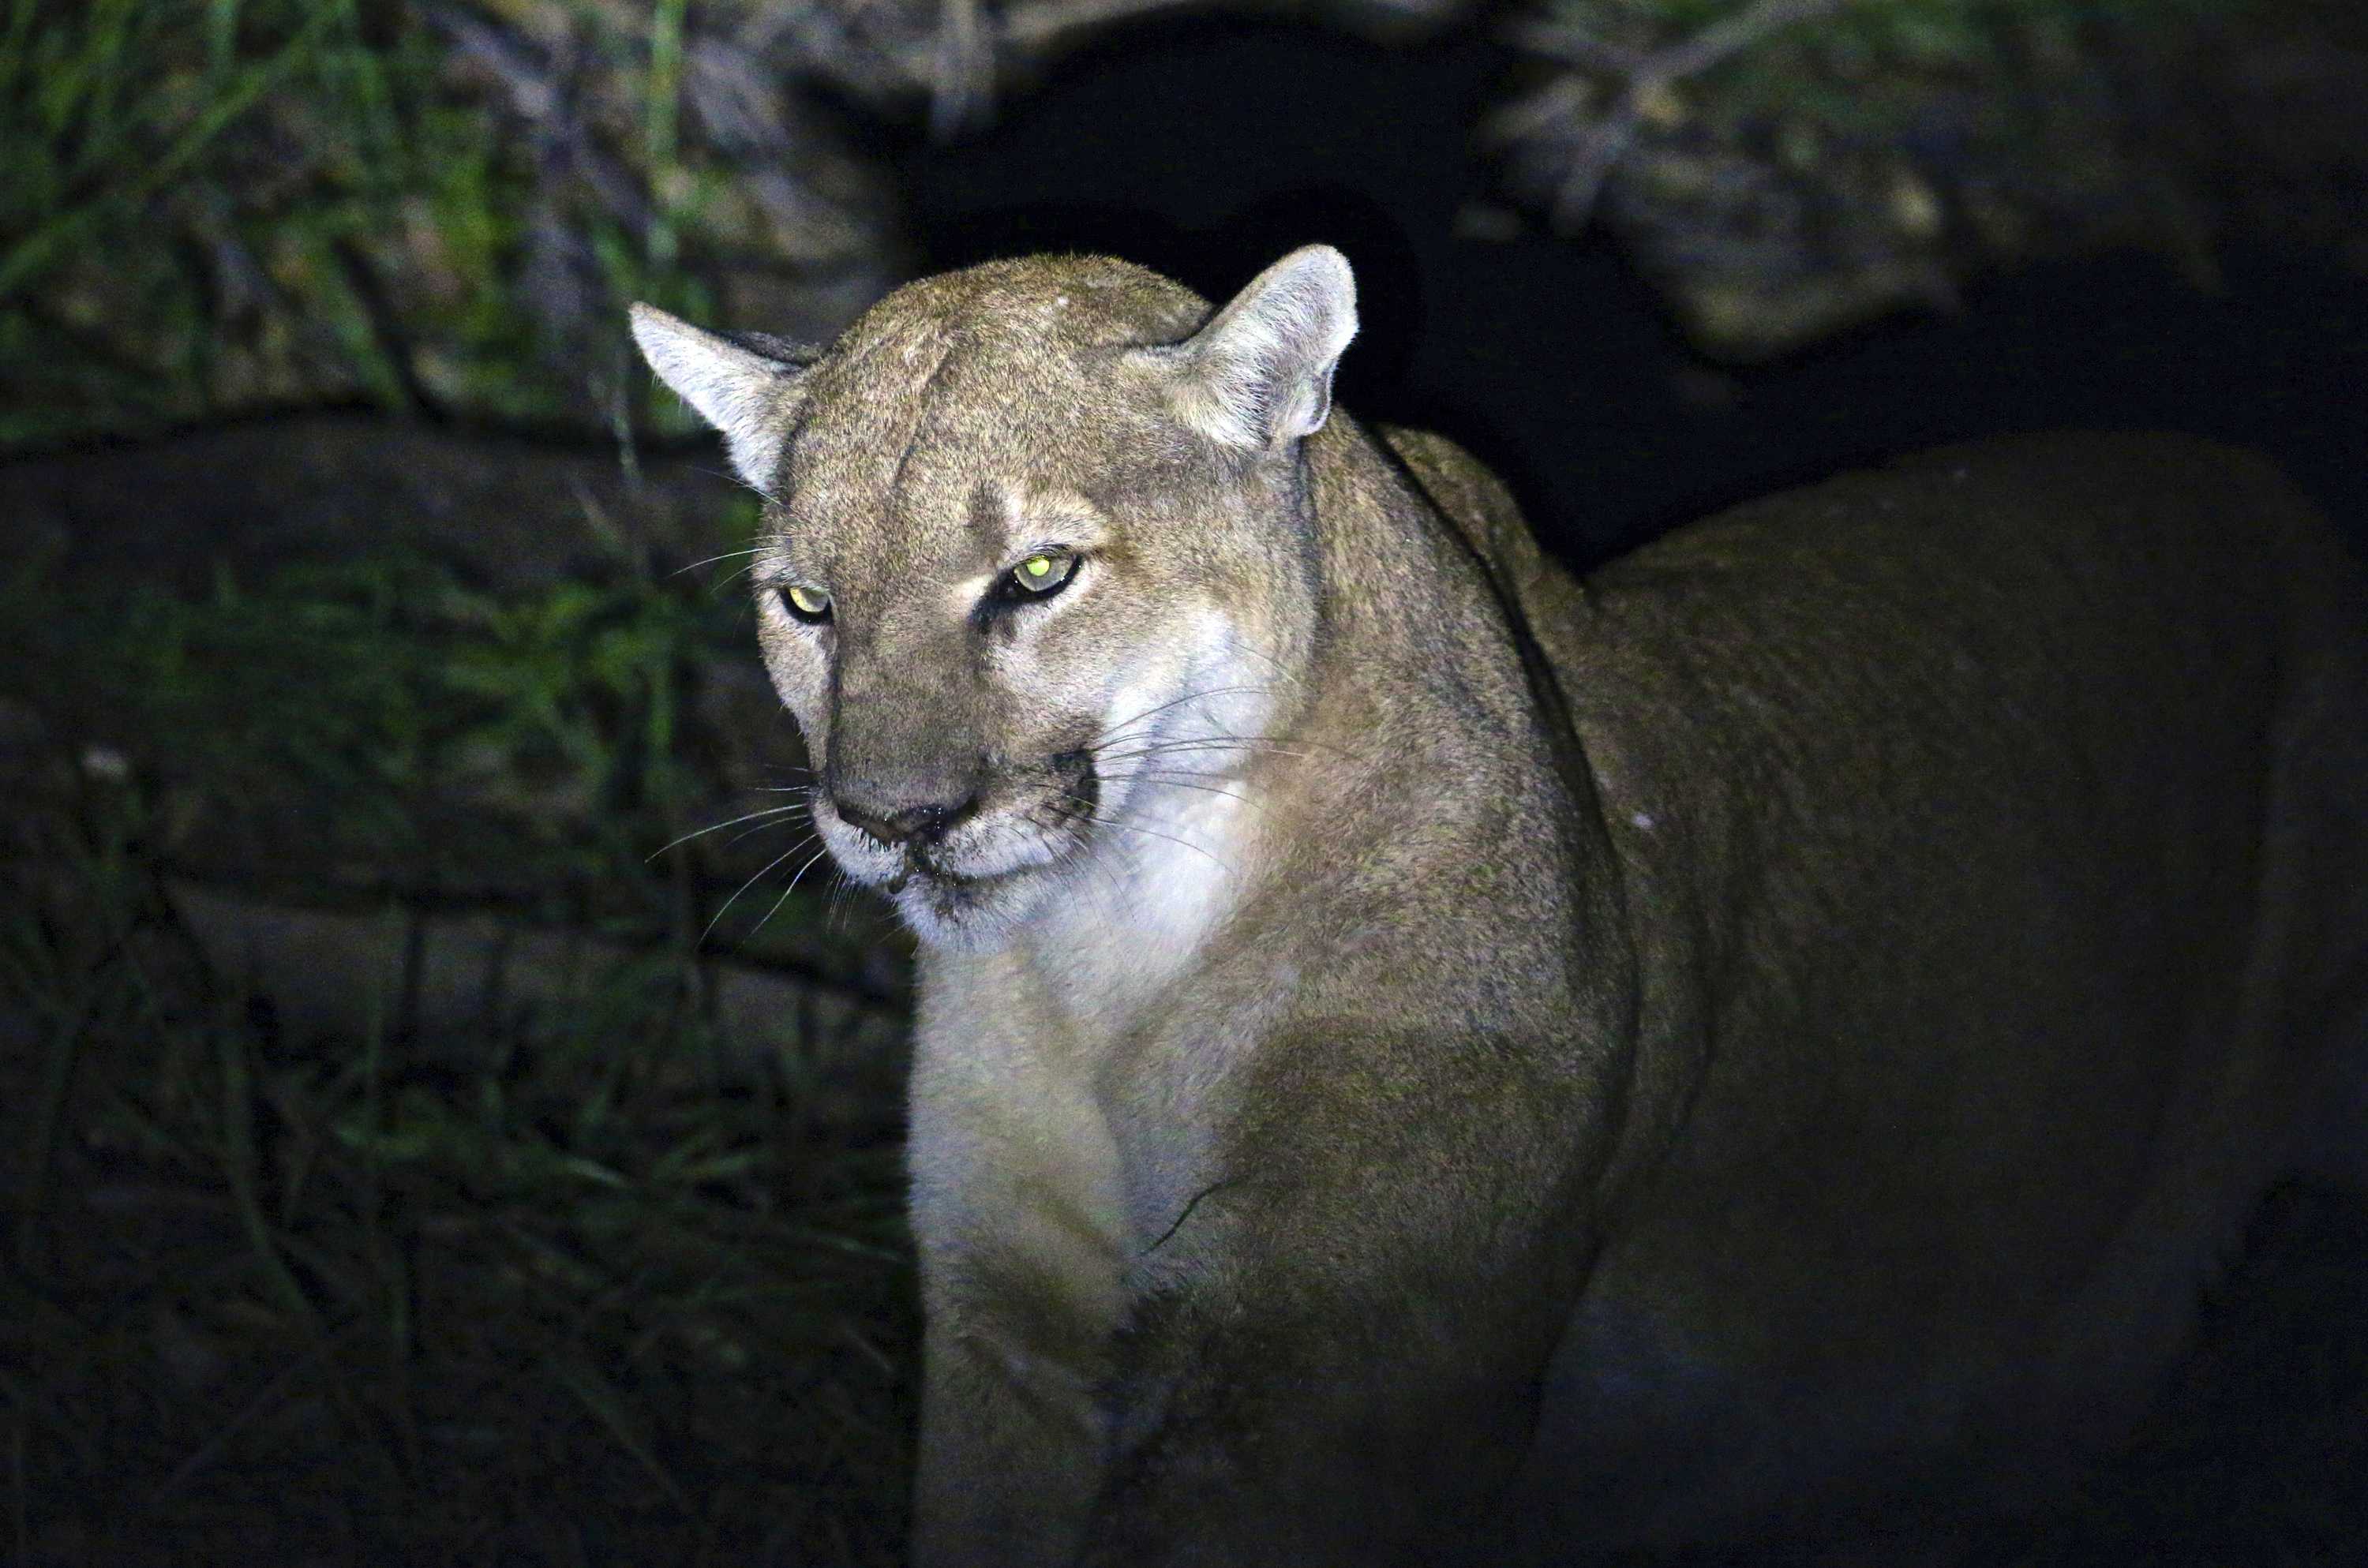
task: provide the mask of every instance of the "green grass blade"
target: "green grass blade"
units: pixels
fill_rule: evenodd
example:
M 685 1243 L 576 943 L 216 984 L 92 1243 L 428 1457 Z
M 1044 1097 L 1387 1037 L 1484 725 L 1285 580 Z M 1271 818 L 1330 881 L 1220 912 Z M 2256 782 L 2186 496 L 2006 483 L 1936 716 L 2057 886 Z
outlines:
M 332 7 L 321 7 L 270 58 L 242 69 L 220 95 L 180 132 L 167 151 L 140 176 L 117 192 L 98 194 L 49 219 L 0 256 L 0 301 L 8 299 L 46 267 L 63 249 L 85 235 L 109 210 L 120 207 L 137 208 L 176 178 L 230 125 L 246 113 L 302 59 L 316 38 L 339 13 Z

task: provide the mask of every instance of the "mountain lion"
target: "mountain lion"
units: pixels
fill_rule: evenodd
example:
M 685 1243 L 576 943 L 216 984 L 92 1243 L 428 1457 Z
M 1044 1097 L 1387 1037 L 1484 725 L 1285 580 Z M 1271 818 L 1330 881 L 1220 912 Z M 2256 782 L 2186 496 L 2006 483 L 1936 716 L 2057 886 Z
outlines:
M 2296 1144 L 2299 1113 L 2359 1082 L 2368 938 L 2368 667 L 2361 582 L 2323 520 L 2259 460 L 2181 437 L 2045 437 L 1941 452 L 1733 510 L 1577 582 L 1542 556 L 1500 483 L 1439 437 L 1361 426 L 1329 404 L 1332 373 L 1357 326 L 1349 265 L 1322 245 L 1286 256 L 1220 310 L 1147 270 L 1101 257 L 1030 257 L 916 282 L 880 302 L 825 353 L 634 309 L 634 334 L 655 372 L 720 430 L 768 519 L 754 569 L 765 660 L 817 767 L 813 818 L 841 868 L 893 900 L 921 945 L 909 1165 L 928 1329 L 914 1556 L 920 1564 L 1541 1562 L 1729 1539 L 1820 1546 L 2022 1497 L 2127 1425 L 2182 1342 L 2200 1286 Z

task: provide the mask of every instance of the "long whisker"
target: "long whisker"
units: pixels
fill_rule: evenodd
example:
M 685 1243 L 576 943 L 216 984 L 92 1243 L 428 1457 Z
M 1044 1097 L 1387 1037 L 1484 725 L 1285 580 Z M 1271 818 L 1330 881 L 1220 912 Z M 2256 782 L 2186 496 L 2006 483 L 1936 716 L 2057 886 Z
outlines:
M 1123 892 L 1115 872 L 1099 858 L 1085 852 L 1088 840 L 1073 835 L 1066 845 L 1056 850 L 1053 864 L 1059 867 L 1092 866 L 1102 878 L 1114 896 Z M 1020 822 L 996 823 L 996 832 L 1012 838 L 1022 838 L 1022 824 L 1041 834 L 1058 831 L 1062 824 L 1041 821 L 1032 811 Z M 1053 785 L 1054 794 L 1082 806 L 1091 807 L 1090 801 L 1062 785 L 1048 774 L 1047 781 Z M 1093 821 L 1089 810 L 1073 814 L 1067 821 Z
M 1066 858 L 1068 863 L 1090 867 L 1099 878 L 1113 907 L 1124 903 L 1126 893 L 1126 883 L 1118 868 L 1112 864 L 1112 857 L 1090 853 L 1090 846 L 1096 842 L 1088 837 L 1076 841 L 1078 846 Z
M 691 464 L 694 471 L 723 479 L 757 495 L 779 510 L 791 524 L 799 527 L 807 527 L 806 521 L 796 514 L 782 498 L 765 489 L 734 472 L 715 469 L 703 464 Z M 778 539 L 787 532 L 783 529 L 772 529 L 768 532 L 768 539 Z
M 725 842 L 725 846 L 728 847 L 776 826 L 785 824 L 778 822 L 766 822 L 744 830 Z M 780 809 L 785 812 L 791 812 L 799 809 L 794 807 L 789 807 Z
M 763 876 L 803 848 L 813 840 L 809 837 L 803 837 L 781 854 L 752 874 L 717 911 L 701 933 L 699 944 L 702 947 L 718 924 L 733 904 Z
M 737 472 L 714 469 L 702 464 L 692 464 L 693 471 L 723 479 L 785 510 L 786 506 L 779 498 Z
M 800 801 L 751 812 L 692 831 L 678 837 L 645 858 L 645 864 L 678 846 L 697 837 L 760 818 L 770 818 L 811 809 L 809 802 Z
M 1303 760 L 1313 760 L 1308 753 L 1254 737 L 1232 736 L 1182 737 L 1167 741 L 1131 743 L 1127 748 L 1098 751 L 1093 754 L 1098 763 L 1196 751 L 1240 751 L 1279 756 Z
M 1190 692 L 1144 710 L 1119 723 L 1107 727 L 1097 735 L 1096 742 L 1105 742 L 1116 738 L 1126 730 L 1144 720 L 1185 703 L 1224 695 L 1264 693 L 1271 688 L 1262 685 L 1237 685 Z
M 1231 864 L 1204 846 L 1181 837 L 1112 818 L 1088 813 L 1086 819 L 1096 825 L 1136 833 L 1180 846 L 1203 856 L 1231 874 L 1235 869 Z
M 830 929 L 835 932 L 846 929 L 849 915 L 856 905 L 860 885 L 834 861 L 831 871 Z
M 1138 781 L 1158 786 L 1194 790 L 1224 797 L 1258 810 L 1258 803 L 1237 791 L 1179 774 L 1139 769 L 1123 773 L 1112 773 L 1106 776 L 1113 782 L 1133 783 Z
M 742 939 L 746 941 L 753 938 L 786 903 L 803 876 L 819 861 L 829 853 L 826 843 L 802 864 L 775 903 Z
M 1092 802 L 1074 791 L 1065 790 L 1061 792 L 1073 801 L 1088 809 L 1079 813 L 1082 819 L 1098 826 L 1110 827 L 1141 834 L 1186 847 L 1204 856 L 1231 874 L 1235 868 L 1205 847 L 1177 835 L 1166 834 L 1134 824 L 1096 814 L 1091 809 Z
M 1089 868 L 1099 877 L 1113 898 L 1123 896 L 1123 885 L 1116 870 L 1102 858 L 1087 852 L 1091 840 L 1079 836 L 1072 836 L 1065 846 L 1056 853 L 1054 865 L 1064 868 L 1080 866 Z M 1073 791 L 1062 790 L 1062 794 L 1081 805 L 1088 803 Z M 1093 820 L 1089 811 L 1069 820 L 1089 822 Z M 1029 824 L 1043 831 L 1048 825 L 1031 819 Z M 1008 831 L 1016 837 L 1019 835 L 1018 824 L 1013 824 Z
M 668 577 L 678 576 L 706 566 L 728 560 L 755 555 L 768 547 L 765 544 L 760 543 L 746 548 L 722 552 L 687 564 L 669 574 Z
M 1309 689 L 1303 679 L 1285 666 L 1275 655 L 1253 644 L 1246 642 L 1235 642 L 1231 645 L 1262 659 L 1282 678 L 1291 682 L 1304 690 Z
M 757 562 L 753 561 L 710 585 L 709 591 L 711 598 L 718 597 L 740 578 L 754 571 Z

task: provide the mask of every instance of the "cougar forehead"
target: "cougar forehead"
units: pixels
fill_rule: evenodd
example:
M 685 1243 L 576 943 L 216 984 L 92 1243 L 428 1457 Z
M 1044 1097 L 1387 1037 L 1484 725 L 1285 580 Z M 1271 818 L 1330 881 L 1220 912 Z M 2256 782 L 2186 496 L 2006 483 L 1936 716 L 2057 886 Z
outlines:
M 785 505 L 784 529 L 856 545 L 878 574 L 895 577 L 932 564 L 962 540 L 998 533 L 1032 503 L 1070 508 L 1087 489 L 1124 488 L 1178 433 L 1165 433 L 1158 399 L 1121 351 L 1181 339 L 1207 312 L 1206 303 L 1185 289 L 1138 267 L 1100 258 L 1062 257 L 996 263 L 916 283 L 889 296 L 860 320 L 814 370 L 777 493 Z
M 1206 301 L 1153 272 L 1105 257 L 1034 257 L 984 266 L 908 285 L 873 307 L 811 371 L 774 487 L 770 540 L 758 559 L 758 578 L 825 585 L 837 607 L 839 673 L 830 712 L 821 712 L 808 653 L 777 625 L 767 644 L 786 695 L 823 751 L 836 724 L 893 720 L 852 710 L 915 672 L 930 671 L 928 687 L 905 688 L 902 702 L 976 721 L 944 724 L 945 744 L 1010 756 L 1125 719 L 1113 706 L 1129 695 L 1157 699 L 1186 662 L 1205 671 L 1211 648 L 1234 634 L 1269 644 L 1269 591 L 1279 576 L 1273 539 L 1246 503 L 1239 468 L 1178 420 L 1170 368 L 1140 351 L 1183 340 L 1210 314 Z M 1053 547 L 1088 556 L 1093 578 L 1049 616 L 1013 618 L 974 639 L 969 616 L 984 593 L 1026 552 Z M 996 699 L 996 691 L 1032 699 L 1023 709 Z

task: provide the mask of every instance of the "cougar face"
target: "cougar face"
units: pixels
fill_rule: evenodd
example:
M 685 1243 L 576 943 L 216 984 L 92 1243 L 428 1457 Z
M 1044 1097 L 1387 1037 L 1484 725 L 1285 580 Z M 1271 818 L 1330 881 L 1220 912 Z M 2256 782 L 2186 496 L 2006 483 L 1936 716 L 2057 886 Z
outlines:
M 768 532 L 754 560 L 761 641 L 772 681 L 800 723 L 817 769 L 813 816 L 832 855 L 853 880 L 885 891 L 924 940 L 964 948 L 993 945 L 1066 877 L 1169 845 L 1168 813 L 1252 758 L 1288 696 L 1313 629 L 1312 550 L 1293 467 L 1243 450 L 1187 338 L 1207 307 L 1177 285 L 1114 261 L 1078 257 L 1053 267 L 991 266 L 912 286 L 879 304 L 828 353 L 806 365 L 701 334 L 688 351 L 757 356 L 743 402 L 762 411 L 733 451 L 767 499 Z M 650 355 L 665 374 L 671 338 Z

